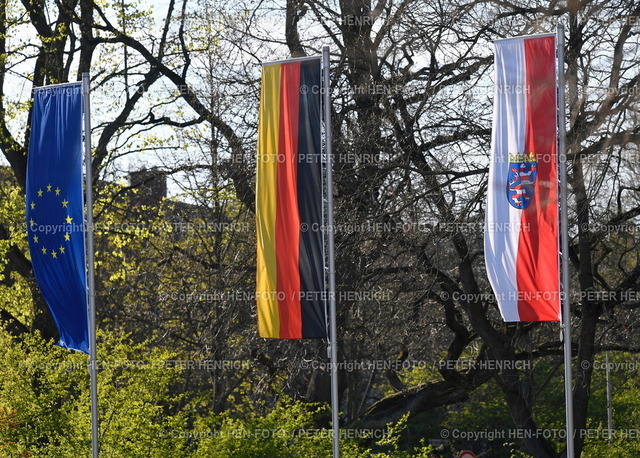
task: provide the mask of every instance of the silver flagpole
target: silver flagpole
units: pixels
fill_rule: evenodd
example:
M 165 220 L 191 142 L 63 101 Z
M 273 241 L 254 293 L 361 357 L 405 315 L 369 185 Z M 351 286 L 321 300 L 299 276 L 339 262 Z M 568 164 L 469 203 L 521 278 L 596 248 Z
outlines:
M 88 316 L 90 363 L 91 418 L 92 454 L 93 458 L 97 458 L 99 453 L 98 412 L 96 339 L 95 295 L 94 266 L 93 221 L 92 211 L 93 207 L 92 182 L 90 106 L 89 73 L 85 72 L 82 76 L 82 86 L 84 121 L 84 138 L 86 178 L 85 190 L 86 214 L 87 283 L 88 297 Z
M 566 117 L 564 73 L 564 28 L 563 24 L 557 24 L 557 31 L 558 115 L 558 146 L 560 185 L 560 207 L 561 217 L 560 224 L 562 263 L 561 262 L 562 282 L 562 319 L 565 379 L 566 425 L 566 436 L 567 458 L 574 457 L 572 375 L 571 334 L 569 291 L 569 270 L 568 217 L 567 213 L 568 203 L 568 190 L 566 156 L 566 145 L 565 141 L 566 133 Z
M 610 444 L 612 442 L 613 426 L 613 416 L 612 393 L 612 388 L 609 361 L 609 351 L 606 351 L 605 354 L 606 373 L 605 371 L 606 379 L 606 387 L 607 409 L 607 421 L 609 440 Z
M 331 375 L 331 401 L 333 440 L 333 457 L 338 458 L 340 454 L 339 439 L 339 416 L 337 359 L 337 326 L 336 322 L 335 277 L 333 218 L 332 162 L 331 110 L 329 69 L 330 61 L 330 46 L 323 46 L 323 73 L 324 107 L 325 140 L 326 166 L 327 212 L 328 238 L 328 258 L 329 270 L 328 274 L 329 286 L 330 340 L 329 344 Z

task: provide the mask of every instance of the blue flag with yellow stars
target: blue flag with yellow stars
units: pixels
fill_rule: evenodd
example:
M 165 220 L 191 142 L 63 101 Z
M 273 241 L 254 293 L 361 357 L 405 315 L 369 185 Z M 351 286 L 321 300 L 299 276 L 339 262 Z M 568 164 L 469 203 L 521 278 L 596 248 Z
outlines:
M 34 274 L 38 285 L 50 309 L 60 334 L 59 346 L 89 353 L 86 271 L 82 155 L 82 83 L 72 83 L 35 89 L 27 166 L 26 195 L 27 232 Z

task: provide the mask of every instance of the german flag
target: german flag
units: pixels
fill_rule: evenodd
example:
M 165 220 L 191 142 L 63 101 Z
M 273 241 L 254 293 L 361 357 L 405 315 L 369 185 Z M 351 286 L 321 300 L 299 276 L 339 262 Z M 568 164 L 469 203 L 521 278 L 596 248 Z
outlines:
M 258 137 L 256 193 L 257 259 L 257 300 L 259 333 L 261 337 L 286 339 L 323 338 L 327 337 L 326 326 L 323 236 L 323 210 L 320 105 L 321 69 L 319 56 L 263 65 Z

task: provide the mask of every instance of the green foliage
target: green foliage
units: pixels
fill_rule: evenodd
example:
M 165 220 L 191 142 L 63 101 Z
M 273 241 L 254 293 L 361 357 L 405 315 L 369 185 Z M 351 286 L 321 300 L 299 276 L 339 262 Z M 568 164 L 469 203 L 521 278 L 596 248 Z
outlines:
M 605 355 L 598 355 L 594 364 L 592 391 L 587 429 L 575 432 L 586 440 L 582 456 L 590 458 L 605 456 L 635 457 L 640 455 L 640 415 L 637 409 L 637 401 L 640 397 L 640 381 L 637 356 L 626 353 L 611 353 L 609 362 L 611 382 L 613 391 L 614 426 L 612 432 L 607 429 L 606 376 Z M 501 389 L 493 381 L 473 394 L 471 401 L 459 406 L 450 408 L 446 419 L 442 424 L 445 435 L 455 450 L 465 449 L 480 450 L 492 457 L 530 457 L 520 448 L 521 444 L 507 408 L 501 396 Z M 552 362 L 540 361 L 535 367 L 533 377 L 533 392 L 536 397 L 535 421 L 540 429 L 538 434 L 544 434 L 559 451 L 564 446 L 565 426 L 564 396 L 562 371 Z
M 430 456 L 433 451 L 433 447 L 425 444 L 424 438 L 420 441 L 420 445 L 409 451 L 404 450 L 402 446 L 402 437 L 408 425 L 409 417 L 409 413 L 407 413 L 396 422 L 388 425 L 387 429 L 383 437 L 378 440 L 376 445 L 382 448 L 387 449 L 390 456 L 397 457 L 422 457 L 426 458 Z M 383 454 L 378 455 L 370 455 L 373 456 L 386 456 Z
M 590 403 L 589 421 L 586 431 L 582 432 L 585 442 L 584 457 L 593 458 L 607 455 L 628 458 L 640 456 L 640 414 L 637 408 L 638 400 L 640 396 L 640 361 L 637 356 L 626 353 L 610 352 L 608 364 L 604 355 L 598 355 L 593 365 L 592 401 Z M 612 391 L 613 419 L 613 429 L 609 431 L 607 423 L 607 411 L 606 390 L 607 364 L 609 368 L 609 375 Z
M 286 458 L 307 457 L 332 457 L 332 431 L 319 425 L 329 417 L 329 409 L 327 405 L 297 402 L 285 397 L 266 415 L 249 414 L 241 418 L 233 418 L 227 413 L 201 420 L 192 431 L 174 432 L 173 435 L 191 437 L 199 442 L 194 456 L 224 458 L 228 457 L 267 458 L 276 456 Z M 427 457 L 432 448 L 423 444 L 410 453 L 402 451 L 400 447 L 400 438 L 407 425 L 407 415 L 394 424 L 389 425 L 388 429 L 369 448 L 358 435 L 366 436 L 366 432 L 350 429 L 340 429 L 341 452 L 343 456 L 358 458 L 413 457 Z M 387 449 L 386 453 L 373 450 Z
M 263 415 L 261 406 L 253 405 L 248 397 L 238 400 L 238 409 L 230 409 L 221 414 L 197 414 L 196 402 L 186 403 L 183 396 L 173 394 L 172 386 L 182 376 L 182 367 L 176 354 L 149 347 L 146 343 L 134 344 L 126 337 L 118 337 L 102 332 L 99 336 L 99 379 L 100 442 L 102 455 L 112 457 L 305 457 L 330 457 L 332 448 L 331 430 L 325 428 L 329 413 L 328 405 L 303 403 L 284 397 Z M 4 375 L 0 383 L 0 449 L 4 456 L 37 456 L 68 457 L 85 456 L 90 448 L 90 399 L 87 355 L 70 352 L 52 345 L 34 334 L 27 336 L 23 342 L 16 342 L 3 332 L 0 336 L 0 344 L 5 350 L 0 357 L 0 370 Z M 427 457 L 433 448 L 422 444 L 410 453 L 401 450 L 400 439 L 408 421 L 406 417 L 392 425 L 374 444 L 353 435 L 353 430 L 341 430 L 341 449 L 345 457 L 368 458 L 402 457 Z
M 0 288 L 0 307 L 22 322 L 29 322 L 33 317 L 33 310 L 31 306 L 31 292 L 27 281 L 17 273 L 5 269 L 9 259 L 8 254 L 10 250 L 17 248 L 23 252 L 27 247 L 25 215 L 25 201 L 21 189 L 15 183 L 8 170 L 4 169 L 0 173 L 0 178 L 7 183 L 0 187 L 0 221 L 8 230 L 10 236 L 6 239 L 0 239 Z
M 297 457 L 305 453 L 310 456 L 324 456 L 331 448 L 331 440 L 327 434 L 314 434 L 323 430 L 317 429 L 317 418 L 326 413 L 326 407 L 318 405 L 307 406 L 284 398 L 271 412 L 264 416 L 253 414 L 241 419 L 232 418 L 228 413 L 201 421 L 199 427 L 193 434 L 204 436 L 200 441 L 195 456 L 210 457 L 230 457 L 234 456 L 263 457 L 279 456 L 284 457 Z
M 0 371 L 4 374 L 0 384 L 0 435 L 4 440 L 0 443 L 9 456 L 28 454 L 36 456 L 84 456 L 90 448 L 90 398 L 87 356 L 62 349 L 34 335 L 27 336 L 23 342 L 14 342 L 3 331 L 0 338 L 4 351 L 0 357 Z M 125 339 L 118 339 L 104 335 L 99 355 L 99 398 L 101 449 L 104 456 L 117 457 L 146 456 L 166 456 L 166 450 L 184 450 L 185 440 L 163 435 L 162 431 L 184 424 L 183 415 L 171 412 L 180 399 L 170 395 L 169 389 L 180 372 L 164 362 L 173 359 L 173 354 L 158 349 L 150 350 L 143 345 L 133 345 Z
M 513 422 L 507 407 L 501 396 L 501 390 L 494 381 L 490 381 L 487 385 L 475 392 L 470 402 L 450 408 L 446 419 L 442 422 L 440 436 L 448 441 L 451 447 L 456 450 L 470 449 L 477 452 L 482 447 L 491 457 L 500 458 L 508 458 L 512 456 L 512 449 L 516 441 L 510 437 L 509 432 L 514 430 Z
M 178 410 L 182 400 L 180 395 L 172 394 L 172 386 L 181 376 L 182 366 L 175 361 L 180 360 L 175 353 L 151 347 L 147 343 L 133 344 L 125 338 L 103 343 L 99 350 L 101 364 L 99 394 L 102 415 L 101 432 L 101 447 L 107 457 L 125 457 L 138 456 L 159 457 L 166 456 L 166 450 L 172 450 L 179 454 L 186 446 L 184 439 L 165 435 L 164 431 L 185 426 L 185 415 Z M 87 395 L 84 400 L 89 401 Z
M 0 407 L 5 411 L 12 412 L 12 421 L 13 427 L 3 433 L 9 443 L 6 447 L 6 453 L 18 455 L 28 453 L 47 455 L 50 451 L 60 446 L 81 441 L 82 434 L 73 418 L 82 408 L 83 381 L 75 367 L 87 367 L 81 355 L 72 354 L 54 346 L 35 335 L 26 336 L 24 342 L 18 343 L 12 341 L 4 331 L 0 336 L 0 344 L 4 350 L 0 356 L 0 370 L 3 374 L 0 384 Z

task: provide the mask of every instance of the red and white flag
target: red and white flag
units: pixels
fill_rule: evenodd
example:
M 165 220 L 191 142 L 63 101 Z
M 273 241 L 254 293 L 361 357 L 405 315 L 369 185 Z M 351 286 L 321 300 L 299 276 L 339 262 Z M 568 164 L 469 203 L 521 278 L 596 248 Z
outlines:
M 556 35 L 540 35 L 495 41 L 495 87 L 491 158 L 489 174 L 485 228 L 485 258 L 488 277 L 496 296 L 503 319 L 508 322 L 519 321 L 560 321 L 558 211 L 556 89 Z

